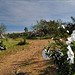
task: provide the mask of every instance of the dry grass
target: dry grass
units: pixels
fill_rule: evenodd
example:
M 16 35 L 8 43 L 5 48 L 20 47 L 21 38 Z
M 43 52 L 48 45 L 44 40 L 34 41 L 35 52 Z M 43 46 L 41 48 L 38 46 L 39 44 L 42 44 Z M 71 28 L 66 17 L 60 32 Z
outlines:
M 28 49 L 28 44 L 24 45 L 20 45 L 22 46 L 18 45 L 17 46 L 18 42 L 21 42 L 19 41 L 24 39 L 20 38 L 16 39 L 18 40 L 9 39 L 8 41 L 4 40 L 3 41 L 4 45 L 6 45 L 7 49 L 6 50 L 2 50 L 0 53 L 0 60 L 2 60 L 2 58 L 8 55 L 15 54 L 17 51 L 21 51 L 25 49 Z

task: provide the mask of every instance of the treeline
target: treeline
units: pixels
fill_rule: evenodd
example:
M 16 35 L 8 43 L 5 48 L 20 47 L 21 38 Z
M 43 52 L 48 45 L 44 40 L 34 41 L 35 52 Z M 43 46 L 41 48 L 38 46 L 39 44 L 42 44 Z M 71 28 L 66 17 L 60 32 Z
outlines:
M 38 37 L 42 37 L 47 38 L 49 35 L 49 38 L 54 37 L 58 37 L 56 38 L 61 37 L 63 38 L 64 36 L 65 38 L 70 34 L 71 34 L 74 29 L 75 31 L 75 18 L 71 16 L 72 22 L 62 22 L 62 20 L 60 19 L 56 21 L 54 20 L 47 21 L 45 20 L 36 21 L 38 22 L 33 26 L 30 27 L 33 28 L 34 31 L 30 32 L 29 33 L 27 29 L 27 32 L 19 33 L 17 33 L 7 34 L 7 36 L 14 39 L 17 38 L 22 37 L 26 37 L 28 39 L 29 38 L 30 39 Z M 26 31 L 26 27 L 24 30 Z
M 30 32 L 25 32 L 21 33 L 10 33 L 12 34 L 8 33 L 7 36 L 8 37 L 14 39 L 23 37 L 28 38 L 28 36 L 32 33 Z

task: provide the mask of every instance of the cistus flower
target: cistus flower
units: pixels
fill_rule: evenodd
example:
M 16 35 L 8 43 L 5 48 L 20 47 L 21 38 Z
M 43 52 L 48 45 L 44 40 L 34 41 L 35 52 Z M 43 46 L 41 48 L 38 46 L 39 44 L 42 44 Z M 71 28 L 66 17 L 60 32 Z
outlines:
M 43 58 L 46 60 L 50 60 L 51 58 L 45 53 L 48 53 L 44 50 L 43 49 L 42 54 Z
M 64 55 L 63 54 L 60 49 L 56 51 L 60 54 L 60 57 Z
M 45 49 L 45 52 L 47 52 L 47 49 Z
M 62 41 L 62 39 L 59 40 Z
M 58 29 L 60 28 L 59 26 Z
M 68 39 L 69 40 L 65 42 L 67 43 L 65 44 L 70 45 L 72 41 L 73 41 L 71 37 L 69 37 Z
M 55 50 L 52 55 L 53 58 L 57 58 L 57 60 L 61 60 L 60 59 L 63 55 L 64 54 L 60 51 L 62 50 Z
M 51 59 L 51 55 L 52 51 L 51 51 L 49 46 L 46 47 L 45 46 L 43 52 L 42 50 L 42 55 L 44 59 L 49 60 Z
M 66 32 L 69 33 L 68 29 Z
M 67 48 L 68 49 L 67 53 L 68 57 L 67 59 L 69 62 L 69 64 L 73 64 L 74 62 L 74 54 L 69 44 Z
M 71 35 L 72 40 L 75 41 L 75 29 Z
M 55 38 L 52 37 L 51 39 L 53 40 Z
M 61 28 L 65 29 L 65 26 L 63 25 L 61 25 L 57 28 L 60 29 Z
M 64 30 L 65 28 L 65 26 L 63 25 L 61 25 Z

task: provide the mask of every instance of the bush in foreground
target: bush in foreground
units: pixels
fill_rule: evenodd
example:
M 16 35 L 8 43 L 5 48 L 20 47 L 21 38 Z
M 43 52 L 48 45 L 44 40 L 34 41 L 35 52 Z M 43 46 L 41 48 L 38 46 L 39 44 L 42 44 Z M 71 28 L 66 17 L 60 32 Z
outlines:
M 49 42 L 49 46 L 46 47 L 44 47 L 44 51 L 43 51 L 43 57 L 48 60 L 53 60 L 55 64 L 58 65 L 56 67 L 58 69 L 58 75 L 75 75 L 75 63 L 72 62 L 73 60 L 72 59 L 70 59 L 71 57 L 68 59 L 68 55 L 67 52 L 69 51 L 67 50 L 67 45 L 63 43 L 61 39 L 59 40 L 59 39 L 54 39 L 55 43 L 51 43 Z M 72 48 L 75 55 L 75 51 L 74 50 L 75 49 L 75 42 L 72 42 L 73 45 L 71 47 Z M 74 57 L 74 62 L 75 62 L 75 57 Z M 58 49 L 59 47 L 60 49 Z M 58 50 L 56 50 L 57 48 Z M 67 59 L 68 59 L 68 60 Z M 72 60 L 72 61 L 71 60 Z M 71 61 L 71 62 L 70 61 Z

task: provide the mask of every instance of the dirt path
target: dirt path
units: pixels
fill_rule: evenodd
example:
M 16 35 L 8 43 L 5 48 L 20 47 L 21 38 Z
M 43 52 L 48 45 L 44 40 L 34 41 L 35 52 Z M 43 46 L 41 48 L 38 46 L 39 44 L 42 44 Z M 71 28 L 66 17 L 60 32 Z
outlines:
M 0 62 L 0 75 L 9 75 L 14 73 L 14 72 L 19 74 L 22 75 L 22 74 L 25 75 L 43 75 L 39 73 L 42 73 L 44 68 L 46 68 L 49 64 L 50 62 L 49 61 L 45 61 L 42 56 L 42 51 L 43 47 L 48 45 L 48 39 L 46 40 L 33 40 L 29 42 L 30 44 L 28 49 L 24 49 L 23 51 L 19 51 L 15 54 L 10 55 L 5 57 L 3 61 Z M 50 40 L 51 42 L 53 41 L 51 40 Z M 52 75 L 54 74 L 49 74 Z

